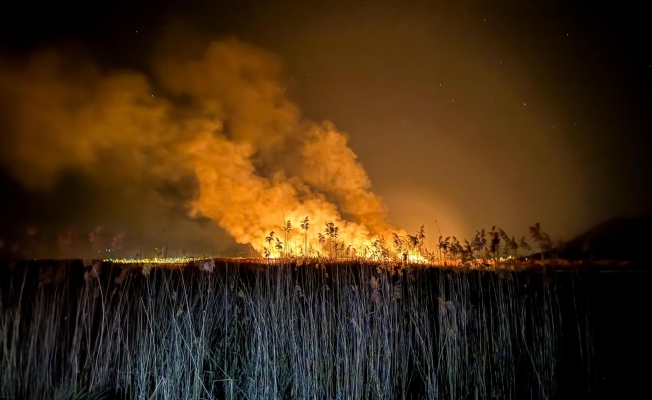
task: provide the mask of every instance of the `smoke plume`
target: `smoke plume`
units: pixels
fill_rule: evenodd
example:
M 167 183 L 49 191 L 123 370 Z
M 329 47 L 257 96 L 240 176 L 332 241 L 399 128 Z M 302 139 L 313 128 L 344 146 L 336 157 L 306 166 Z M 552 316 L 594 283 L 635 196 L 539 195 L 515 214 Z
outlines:
M 284 94 L 281 63 L 273 54 L 235 40 L 211 42 L 200 57 L 162 57 L 154 61 L 151 76 L 135 71 L 105 71 L 88 61 L 73 60 L 53 52 L 41 52 L 24 61 L 0 64 L 0 119 L 4 133 L 0 140 L 0 160 L 11 175 L 29 189 L 49 190 L 68 173 L 81 173 L 93 179 L 157 182 L 158 186 L 185 187 L 190 195 L 181 197 L 187 212 L 192 218 L 210 218 L 240 242 L 261 250 L 271 230 L 284 241 L 283 227 L 289 219 L 294 227 L 289 235 L 296 254 L 304 244 L 304 233 L 299 228 L 299 222 L 308 215 L 311 227 L 307 234 L 310 245 L 319 250 L 317 235 L 330 221 L 339 227 L 339 239 L 357 248 L 369 244 L 372 238 L 393 231 L 387 222 L 383 204 L 371 190 L 368 175 L 347 143 L 347 137 L 329 122 L 313 123 L 302 118 L 297 107 Z

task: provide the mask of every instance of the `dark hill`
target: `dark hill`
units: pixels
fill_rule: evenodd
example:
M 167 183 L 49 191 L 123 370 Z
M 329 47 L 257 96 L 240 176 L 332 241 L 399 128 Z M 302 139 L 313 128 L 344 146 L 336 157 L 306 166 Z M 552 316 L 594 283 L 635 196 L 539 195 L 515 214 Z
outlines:
M 553 250 L 561 259 L 572 260 L 601 260 L 640 261 L 649 258 L 652 250 L 652 217 L 643 217 L 641 218 L 619 218 L 606 221 L 600 224 L 560 247 Z

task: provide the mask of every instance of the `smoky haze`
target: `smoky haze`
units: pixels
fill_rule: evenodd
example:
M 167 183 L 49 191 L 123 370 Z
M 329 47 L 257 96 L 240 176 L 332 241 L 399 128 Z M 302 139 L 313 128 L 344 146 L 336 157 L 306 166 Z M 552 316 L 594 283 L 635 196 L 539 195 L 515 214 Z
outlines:
M 240 244 L 253 246 L 262 254 L 265 239 L 273 230 L 285 243 L 290 239 L 281 234 L 288 220 L 298 224 L 305 216 L 320 231 L 331 221 L 338 227 L 341 239 L 357 248 L 370 244 L 372 237 L 391 233 L 383 203 L 370 191 L 371 181 L 347 143 L 347 137 L 329 122 L 315 123 L 301 118 L 297 107 L 286 98 L 281 80 L 281 62 L 269 52 L 233 39 L 211 42 L 197 58 L 185 59 L 174 56 L 163 56 L 153 62 L 154 78 L 130 70 L 104 71 L 90 62 L 70 59 L 53 52 L 40 52 L 27 59 L 3 66 L 0 72 L 0 105 L 5 114 L 5 129 L 12 134 L 3 136 L 1 158 L 9 174 L 31 191 L 52 191 L 67 174 L 76 174 L 94 182 L 95 194 L 85 200 L 92 204 L 101 202 L 107 210 L 115 209 L 120 216 L 106 221 L 112 225 L 138 214 L 133 208 L 141 209 L 145 205 L 167 211 L 167 218 L 180 227 L 196 219 L 214 221 Z M 149 211 L 138 223 L 137 234 L 161 224 Z M 101 225 L 91 233 L 91 241 L 105 234 Z M 185 232 L 175 229 L 175 242 L 187 240 Z M 306 241 L 316 249 L 319 244 L 314 234 Z M 112 240 L 120 242 L 130 232 L 122 231 Z M 185 206 L 185 215 L 177 212 Z

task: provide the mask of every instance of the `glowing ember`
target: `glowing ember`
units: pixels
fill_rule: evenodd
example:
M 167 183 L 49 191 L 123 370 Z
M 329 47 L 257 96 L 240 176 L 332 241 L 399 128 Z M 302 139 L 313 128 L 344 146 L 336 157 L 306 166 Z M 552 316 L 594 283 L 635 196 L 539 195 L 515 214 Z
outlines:
M 109 258 L 102 261 L 109 262 L 117 264 L 186 264 L 192 262 L 204 260 L 207 258 L 181 257 L 173 257 L 171 258 L 144 258 L 140 259 L 132 258 Z

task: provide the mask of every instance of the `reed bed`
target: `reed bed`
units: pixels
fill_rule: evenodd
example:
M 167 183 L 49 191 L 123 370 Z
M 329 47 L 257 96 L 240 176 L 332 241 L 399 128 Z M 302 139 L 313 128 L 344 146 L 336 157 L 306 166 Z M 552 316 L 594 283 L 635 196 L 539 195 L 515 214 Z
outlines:
M 375 262 L 306 260 L 243 263 L 236 260 L 198 260 L 182 268 L 125 267 L 101 262 L 66 261 L 9 263 L 0 265 L 3 280 L 0 284 L 0 399 L 84 398 L 153 399 L 545 399 L 564 397 L 581 398 L 591 396 L 592 347 L 587 296 L 583 281 L 574 274 L 559 274 L 537 271 L 478 270 L 413 266 L 405 264 Z

